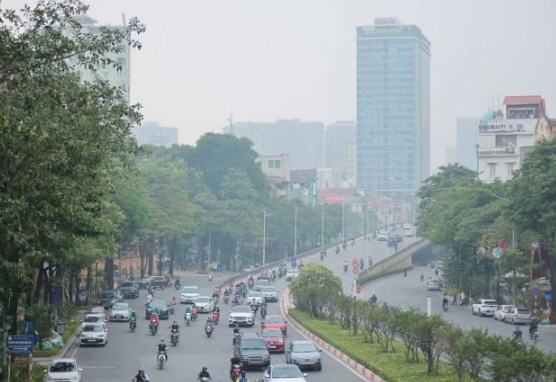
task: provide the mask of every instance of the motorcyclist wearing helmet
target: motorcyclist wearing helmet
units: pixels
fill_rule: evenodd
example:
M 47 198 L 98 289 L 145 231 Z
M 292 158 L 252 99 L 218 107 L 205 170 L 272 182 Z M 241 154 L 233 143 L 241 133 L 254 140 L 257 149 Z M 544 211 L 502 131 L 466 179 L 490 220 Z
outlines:
M 349 267 L 347 266 L 349 265 L 347 260 L 344 260 L 343 267 L 345 268 Z
M 235 381 L 238 382 L 250 382 L 248 378 L 246 377 L 246 373 L 243 369 L 241 372 L 241 376 Z
M 166 347 L 163 337 L 160 342 L 157 346 L 157 358 L 159 353 L 163 353 L 165 357 L 165 361 L 167 362 L 168 361 L 167 346 Z
M 242 362 L 242 360 L 237 351 L 233 353 L 235 354 L 234 355 L 230 360 L 231 366 L 230 373 L 230 377 L 233 378 L 233 373 L 235 364 L 236 365 L 240 365 L 240 369 L 241 368 Z
M 177 330 L 176 331 L 178 335 L 178 339 L 179 337 L 179 331 L 180 327 L 178 323 L 174 320 L 171 326 L 170 327 L 171 331 Z
M 530 322 L 529 327 L 529 333 L 531 337 L 536 331 L 537 333 L 538 328 L 538 324 L 536 320 L 534 319 Z
M 150 317 L 150 323 L 151 327 L 153 325 L 157 327 L 160 322 L 159 316 L 158 316 L 157 312 L 153 312 Z
M 134 378 L 133 382 L 147 382 L 147 378 L 146 378 L 144 370 L 139 369 L 137 374 Z
M 132 321 L 136 321 L 138 320 L 138 316 L 135 310 L 131 310 L 130 319 Z
M 209 373 L 207 367 L 203 367 L 201 372 L 199 373 L 198 378 L 200 381 L 203 378 L 208 378 L 210 381 L 211 377 Z

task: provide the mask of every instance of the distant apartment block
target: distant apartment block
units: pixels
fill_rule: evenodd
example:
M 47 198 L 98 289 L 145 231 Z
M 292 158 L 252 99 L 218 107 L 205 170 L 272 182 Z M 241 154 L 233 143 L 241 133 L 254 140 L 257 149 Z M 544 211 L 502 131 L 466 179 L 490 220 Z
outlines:
M 544 121 L 543 117 L 546 113 L 545 102 L 541 96 L 505 96 L 503 104 L 505 110 L 489 111 L 481 119 L 479 125 L 479 143 L 478 148 L 479 170 L 479 178 L 485 182 L 492 182 L 496 180 L 505 181 L 512 178 L 515 170 L 519 169 L 523 162 L 523 157 L 528 148 L 533 147 L 535 140 L 535 135 L 539 121 Z
M 280 154 L 282 155 L 259 156 L 255 162 L 260 164 L 261 169 L 266 176 L 267 182 L 271 188 L 273 197 L 278 198 L 282 198 L 287 196 L 290 183 L 290 177 L 289 154 Z
M 479 124 L 479 118 L 469 117 L 457 118 L 456 121 L 457 136 L 456 141 L 456 162 L 465 167 L 474 171 L 477 171 L 477 154 L 478 136 L 476 132 Z
M 355 185 L 356 175 L 352 173 L 356 168 L 356 163 L 350 163 L 349 161 L 356 161 L 357 158 L 352 156 L 356 153 L 356 144 L 357 138 L 356 123 L 353 121 L 338 121 L 327 126 L 326 131 L 326 141 L 325 145 L 326 149 L 326 167 L 330 168 L 332 173 L 331 187 L 344 187 L 348 184 Z
M 356 52 L 357 78 L 356 82 L 357 112 L 357 186 L 369 191 L 384 190 L 398 191 L 417 190 L 430 173 L 430 43 L 418 26 L 403 24 L 396 18 L 376 18 L 374 25 L 356 27 Z
M 244 137 L 250 139 L 254 144 L 253 149 L 261 156 L 269 156 L 283 154 L 289 154 L 290 167 L 293 169 L 310 169 L 323 167 L 324 163 L 324 140 L 325 128 L 323 122 L 318 122 L 302 121 L 298 119 L 291 120 L 278 120 L 275 122 L 237 122 L 233 124 L 233 134 L 239 138 Z M 232 134 L 232 129 L 229 125 L 223 128 L 223 133 L 228 134 Z
M 88 70 L 82 67 L 75 67 L 82 80 L 90 82 L 97 79 L 107 80 L 112 86 L 119 87 L 123 94 L 125 100 L 129 105 L 130 101 L 130 84 L 131 80 L 130 71 L 131 68 L 130 63 L 131 57 L 130 48 L 127 43 L 123 43 L 118 46 L 120 53 L 110 53 L 105 56 L 118 63 L 120 67 L 120 70 L 112 65 L 97 67 L 95 71 Z M 119 29 L 124 30 L 126 27 L 125 22 L 121 25 L 98 25 L 96 20 L 89 16 L 85 15 L 75 16 L 75 20 L 81 24 L 83 29 L 83 33 L 89 33 L 95 35 L 100 33 L 101 28 Z
M 158 122 L 148 121 L 144 121 L 141 126 L 137 126 L 133 128 L 133 133 L 139 145 L 148 145 L 169 147 L 175 144 L 178 144 L 178 129 L 170 127 L 162 127 Z

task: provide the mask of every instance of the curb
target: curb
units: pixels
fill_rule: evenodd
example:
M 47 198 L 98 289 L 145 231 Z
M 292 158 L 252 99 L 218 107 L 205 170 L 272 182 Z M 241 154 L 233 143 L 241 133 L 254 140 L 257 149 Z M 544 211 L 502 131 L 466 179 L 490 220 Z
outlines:
M 344 367 L 348 368 L 362 379 L 367 381 L 378 382 L 388 382 L 383 379 L 339 350 L 327 343 L 319 337 L 306 329 L 289 315 L 288 312 L 289 307 L 294 306 L 291 301 L 289 290 L 289 288 L 286 288 L 282 295 L 280 307 L 282 314 L 287 317 L 289 323 L 304 336 L 312 340 L 328 353 L 342 363 Z

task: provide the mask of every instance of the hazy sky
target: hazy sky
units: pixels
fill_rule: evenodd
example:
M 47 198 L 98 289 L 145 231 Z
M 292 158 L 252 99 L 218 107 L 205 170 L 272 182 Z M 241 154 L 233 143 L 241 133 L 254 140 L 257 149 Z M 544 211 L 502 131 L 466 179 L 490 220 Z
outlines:
M 267 0 L 89 0 L 90 15 L 102 23 L 121 23 L 122 15 L 139 17 L 147 26 L 147 33 L 142 37 L 143 49 L 132 56 L 131 99 L 143 105 L 145 120 L 158 120 L 162 125 L 180 128 L 180 143 L 193 144 L 206 131 L 220 132 L 231 112 L 237 121 L 272 121 L 282 117 L 322 121 L 327 124 L 339 119 L 356 119 L 355 26 L 372 24 L 375 17 L 397 17 L 404 23 L 418 25 L 431 43 L 431 103 L 432 169 L 444 163 L 445 147 L 455 145 L 455 117 L 480 116 L 492 105 L 500 105 L 504 95 L 539 94 L 545 97 L 549 115 L 556 117 L 556 55 L 555 30 L 556 0 Z M 36 1 L 0 0 L 3 8 Z

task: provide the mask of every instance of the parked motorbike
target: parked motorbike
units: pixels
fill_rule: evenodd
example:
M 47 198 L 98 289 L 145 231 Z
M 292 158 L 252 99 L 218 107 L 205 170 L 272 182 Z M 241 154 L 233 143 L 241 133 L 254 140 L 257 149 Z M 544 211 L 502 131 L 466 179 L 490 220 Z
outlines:
M 170 337 L 171 343 L 174 347 L 175 346 L 178 344 L 179 340 L 179 333 L 178 329 L 172 329 L 171 332 L 171 339 Z

